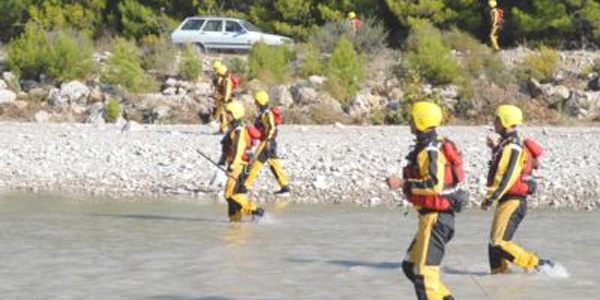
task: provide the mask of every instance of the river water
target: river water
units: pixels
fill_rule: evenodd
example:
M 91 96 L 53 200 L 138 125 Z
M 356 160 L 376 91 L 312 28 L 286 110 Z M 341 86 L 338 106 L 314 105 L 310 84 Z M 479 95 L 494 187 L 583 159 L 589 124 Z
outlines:
M 415 299 L 413 288 L 400 272 L 400 262 L 415 231 L 417 215 L 413 211 L 406 217 L 403 209 L 382 207 L 368 208 L 339 205 L 269 205 L 267 218 L 259 223 L 229 224 L 226 220 L 226 206 L 212 201 L 188 200 L 148 200 L 115 201 L 85 197 L 19 193 L 0 195 L 0 299 L 138 299 L 213 300 L 284 299 Z M 561 264 L 567 271 L 556 269 L 546 273 L 526 274 L 515 268 L 509 275 L 491 276 L 487 274 L 487 240 L 492 214 L 473 211 L 458 215 L 456 236 L 449 245 L 443 267 L 443 279 L 457 299 L 600 299 L 600 233 L 600 212 L 531 211 L 518 232 L 516 241 Z

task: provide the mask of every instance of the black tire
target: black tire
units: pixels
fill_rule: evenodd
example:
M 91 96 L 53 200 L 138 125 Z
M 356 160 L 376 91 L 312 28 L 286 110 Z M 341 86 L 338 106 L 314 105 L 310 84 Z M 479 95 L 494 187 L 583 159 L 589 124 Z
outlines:
M 195 43 L 194 45 L 193 43 L 193 49 L 195 53 L 199 55 L 203 55 L 207 54 L 207 50 L 204 45 L 203 45 L 199 43 Z

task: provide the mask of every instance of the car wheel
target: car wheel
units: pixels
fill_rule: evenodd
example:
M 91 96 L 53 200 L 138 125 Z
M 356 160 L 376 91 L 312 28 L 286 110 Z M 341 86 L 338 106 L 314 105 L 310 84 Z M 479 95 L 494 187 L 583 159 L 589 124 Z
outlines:
M 207 49 L 203 46 L 205 45 L 200 44 L 196 43 L 198 44 L 193 44 L 193 49 L 195 53 L 200 55 L 207 54 Z

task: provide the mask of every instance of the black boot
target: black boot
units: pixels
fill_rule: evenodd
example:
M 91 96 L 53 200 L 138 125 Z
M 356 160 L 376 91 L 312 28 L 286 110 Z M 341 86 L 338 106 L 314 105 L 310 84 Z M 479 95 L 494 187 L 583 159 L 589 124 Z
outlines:
M 538 265 L 536 266 L 536 270 L 539 271 L 541 267 L 546 266 L 551 268 L 554 267 L 555 264 L 550 260 L 548 259 L 539 259 Z
M 253 216 L 262 217 L 263 217 L 265 212 L 263 208 L 259 207 L 260 208 L 256 208 L 252 213 Z
M 274 193 L 276 195 L 285 196 L 289 195 L 290 191 L 289 186 L 285 185 L 287 186 L 280 187 L 282 188 L 278 191 Z

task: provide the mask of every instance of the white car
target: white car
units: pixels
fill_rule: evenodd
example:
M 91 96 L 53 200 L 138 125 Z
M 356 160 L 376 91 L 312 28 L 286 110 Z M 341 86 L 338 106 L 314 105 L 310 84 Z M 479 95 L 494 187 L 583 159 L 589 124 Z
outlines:
M 247 50 L 251 48 L 254 43 L 261 41 L 268 45 L 280 45 L 294 42 L 290 38 L 278 35 L 262 33 L 254 26 L 250 23 L 241 19 L 213 17 L 191 17 L 184 20 L 176 30 L 171 35 L 172 42 L 178 44 L 190 44 L 196 47 L 200 51 L 204 52 L 209 49 L 222 49 Z

